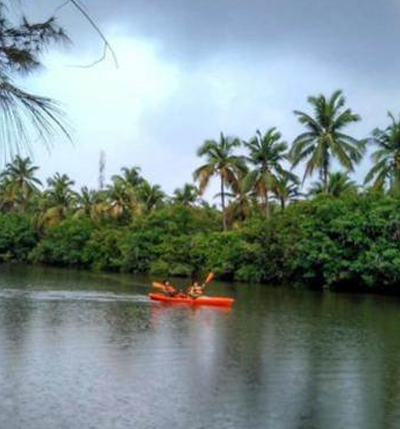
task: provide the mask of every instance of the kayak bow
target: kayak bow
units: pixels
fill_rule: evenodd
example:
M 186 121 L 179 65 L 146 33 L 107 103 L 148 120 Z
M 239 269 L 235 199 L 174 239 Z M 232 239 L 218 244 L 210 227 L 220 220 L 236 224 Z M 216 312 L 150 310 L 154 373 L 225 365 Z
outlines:
M 185 304 L 198 306 L 199 305 L 209 306 L 230 307 L 234 304 L 234 298 L 219 297 L 201 296 L 197 298 L 185 297 L 170 297 L 165 295 L 161 293 L 150 293 L 149 295 L 150 299 L 162 302 L 169 303 Z

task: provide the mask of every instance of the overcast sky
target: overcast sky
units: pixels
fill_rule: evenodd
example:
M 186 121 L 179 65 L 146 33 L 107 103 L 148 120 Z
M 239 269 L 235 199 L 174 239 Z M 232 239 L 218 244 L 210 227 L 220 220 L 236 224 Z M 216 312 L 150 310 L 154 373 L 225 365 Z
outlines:
M 108 176 L 123 166 L 140 165 L 145 176 L 153 182 L 159 183 L 169 192 L 191 179 L 192 170 L 201 162 L 194 153 L 205 139 L 218 137 L 220 131 L 248 139 L 258 127 L 261 131 L 276 125 L 289 143 L 300 129 L 292 112 L 296 109 L 307 109 L 306 96 L 343 89 L 352 108 L 363 117 L 363 122 L 348 130 L 361 138 L 377 126 L 385 127 L 387 110 L 400 113 L 400 62 L 398 52 L 400 37 L 400 0 L 81 0 L 106 34 L 118 57 L 119 69 L 110 58 L 90 70 L 72 66 L 89 64 L 102 54 L 101 41 L 80 14 L 71 6 L 65 6 L 57 15 L 73 41 L 73 45 L 63 50 L 52 50 L 45 58 L 45 70 L 23 82 L 24 86 L 43 95 L 48 95 L 62 102 L 73 126 L 74 145 L 57 140 L 51 154 L 40 148 L 34 151 L 35 162 L 43 166 L 43 177 L 58 171 L 68 173 L 80 184 L 97 185 L 99 155 L 102 150 L 106 152 Z M 37 19 L 50 15 L 63 0 L 34 0 L 22 5 L 29 17 Z M 365 161 L 359 170 L 356 179 L 361 180 L 368 166 Z

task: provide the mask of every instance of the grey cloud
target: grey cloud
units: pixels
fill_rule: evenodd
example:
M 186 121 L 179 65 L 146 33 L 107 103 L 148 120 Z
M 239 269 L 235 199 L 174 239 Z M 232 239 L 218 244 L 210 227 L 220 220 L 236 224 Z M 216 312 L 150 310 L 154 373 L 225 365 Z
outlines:
M 353 67 L 373 75 L 381 73 L 397 73 L 400 67 L 394 58 L 400 35 L 400 9 L 394 0 L 179 0 L 81 0 L 104 27 L 111 24 L 124 26 L 132 35 L 161 43 L 165 54 L 183 61 L 197 62 L 210 55 L 216 55 L 222 51 L 254 53 L 266 58 L 271 50 L 279 50 L 288 54 L 301 52 L 301 56 L 314 58 L 331 63 L 335 67 Z M 71 27 L 72 37 L 76 31 L 79 44 L 80 32 L 84 27 L 81 17 L 69 6 L 60 11 L 61 15 Z M 49 0 L 36 0 L 34 10 L 31 2 L 31 12 L 48 11 L 50 7 Z M 50 4 L 57 6 L 58 0 L 52 0 Z
M 162 48 L 156 52 L 160 67 L 170 64 L 178 69 L 179 82 L 173 93 L 151 111 L 144 109 L 143 116 L 135 129 L 137 139 L 150 146 L 166 147 L 178 172 L 170 177 L 170 187 L 178 186 L 185 176 L 187 181 L 197 161 L 195 150 L 204 138 L 217 136 L 220 130 L 247 138 L 257 129 L 277 125 L 289 142 L 300 128 L 291 112 L 295 108 L 308 109 L 306 102 L 307 95 L 321 92 L 328 93 L 338 88 L 344 89 L 350 104 L 365 120 L 353 129 L 362 138 L 376 125 L 383 126 L 386 122 L 385 113 L 387 109 L 397 112 L 400 101 L 400 92 L 396 91 L 400 69 L 397 54 L 400 37 L 400 3 L 393 0 L 114 0 L 81 0 L 106 33 L 112 28 L 120 26 L 123 35 L 144 41 L 154 42 Z M 70 6 L 60 10 L 60 17 L 74 40 L 74 56 L 78 61 L 82 50 L 95 56 L 98 48 L 101 53 L 101 42 L 81 16 Z M 62 0 L 26 0 L 25 6 L 34 18 L 50 14 Z M 141 161 L 156 181 L 165 182 L 162 165 L 154 167 L 154 158 L 144 151 Z M 115 141 L 125 150 L 124 155 L 115 156 L 115 163 L 125 164 L 131 150 L 120 133 L 115 132 Z M 88 106 L 77 123 L 78 135 L 82 134 L 88 119 L 95 114 Z M 71 105 L 79 105 L 79 99 L 88 99 L 83 83 L 82 90 L 72 94 Z M 131 109 L 130 100 L 121 97 L 120 112 Z M 213 78 L 224 83 L 218 94 L 209 80 Z M 96 158 L 100 146 L 92 145 L 92 157 Z M 92 135 L 84 138 L 98 140 L 98 134 L 94 130 Z M 133 84 L 130 78 L 126 77 L 127 87 Z M 89 175 L 96 177 L 95 165 Z M 101 87 L 104 83 L 99 77 L 97 84 Z M 135 153 L 132 163 L 136 163 Z
M 284 52 L 288 54 L 301 52 L 304 57 L 317 57 L 320 61 L 328 62 L 337 67 L 352 67 L 373 75 L 381 73 L 398 73 L 400 66 L 392 59 L 400 38 L 399 11 L 391 0 L 251 0 L 160 0 L 156 1 L 142 0 L 113 2 L 102 11 L 98 9 L 99 1 L 88 0 L 88 5 L 105 23 L 109 20 L 125 23 L 134 35 L 157 40 L 163 44 L 164 52 L 170 56 L 197 62 L 210 55 L 216 55 L 222 51 L 238 53 L 252 52 L 266 58 L 271 50 Z

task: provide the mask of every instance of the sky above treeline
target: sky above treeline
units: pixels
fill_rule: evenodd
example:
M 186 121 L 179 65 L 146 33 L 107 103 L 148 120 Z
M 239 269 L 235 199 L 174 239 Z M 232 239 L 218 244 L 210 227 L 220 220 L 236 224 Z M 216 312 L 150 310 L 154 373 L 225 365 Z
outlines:
M 97 186 L 100 151 L 106 152 L 106 171 L 109 176 L 124 166 L 141 165 L 144 176 L 169 192 L 191 180 L 193 170 L 201 163 L 195 152 L 205 139 L 218 138 L 220 131 L 247 139 L 258 129 L 262 131 L 277 126 L 286 141 L 291 142 L 301 128 L 293 114 L 293 109 L 307 109 L 307 96 L 343 89 L 350 105 L 364 120 L 348 130 L 358 137 L 366 137 L 375 126 L 385 127 L 387 111 L 400 112 L 400 62 L 398 58 L 398 43 L 400 39 L 400 0 L 105 0 L 79 0 L 102 29 L 115 51 L 119 65 L 117 69 L 110 56 L 95 67 L 81 68 L 102 56 L 102 41 L 79 12 L 68 4 L 57 11 L 58 18 L 74 43 L 64 48 L 51 49 L 44 59 L 45 69 L 23 81 L 25 87 L 42 95 L 50 96 L 62 102 L 73 129 L 73 145 L 57 138 L 50 154 L 38 147 L 33 153 L 35 162 L 42 166 L 43 178 L 57 171 L 68 173 L 80 185 Z M 51 16 L 63 0 L 25 0 L 18 7 L 34 20 Z M 354 177 L 361 182 L 368 168 L 369 162 L 365 160 Z

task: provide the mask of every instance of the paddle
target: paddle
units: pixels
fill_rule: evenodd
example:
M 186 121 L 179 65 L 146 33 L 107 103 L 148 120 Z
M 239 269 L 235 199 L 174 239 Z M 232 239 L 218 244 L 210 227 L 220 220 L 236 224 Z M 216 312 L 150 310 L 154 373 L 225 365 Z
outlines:
M 156 282 L 153 282 L 152 285 L 155 289 L 163 290 L 164 291 L 166 290 L 166 286 L 164 284 Z
M 213 272 L 210 272 L 207 277 L 205 281 L 202 286 L 203 290 L 204 290 L 206 286 L 210 283 L 211 283 L 215 276 Z
M 162 291 L 166 294 L 176 293 L 177 291 L 175 287 L 171 285 L 166 285 L 162 283 L 157 282 L 153 282 L 152 285 L 155 289 L 158 289 Z

